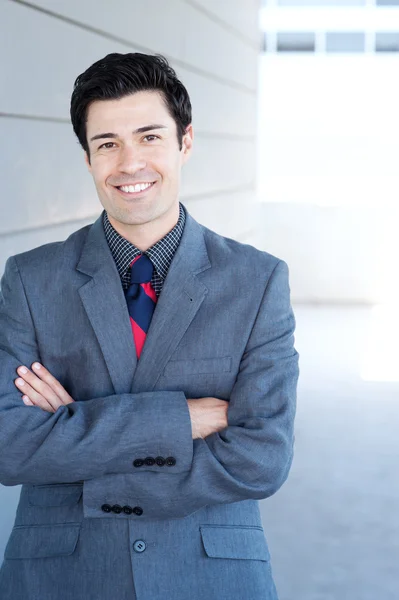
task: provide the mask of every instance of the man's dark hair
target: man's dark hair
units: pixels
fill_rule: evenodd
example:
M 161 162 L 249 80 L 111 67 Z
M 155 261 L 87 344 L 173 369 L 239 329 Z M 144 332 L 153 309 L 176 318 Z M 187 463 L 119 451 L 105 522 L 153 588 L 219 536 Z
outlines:
M 160 55 L 148 55 L 140 53 L 112 53 L 97 61 L 76 78 L 72 95 L 70 111 L 73 128 L 81 145 L 90 157 L 86 133 L 87 112 L 89 106 L 93 101 L 118 99 L 142 91 L 159 91 L 163 97 L 167 108 L 176 123 L 179 148 L 182 149 L 182 139 L 187 127 L 191 122 L 191 102 L 187 91 L 166 59 Z

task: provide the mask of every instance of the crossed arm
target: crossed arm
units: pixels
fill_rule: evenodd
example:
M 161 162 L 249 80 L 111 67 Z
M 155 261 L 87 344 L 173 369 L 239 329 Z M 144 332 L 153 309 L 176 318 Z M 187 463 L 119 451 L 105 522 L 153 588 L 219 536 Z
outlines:
M 269 278 L 228 402 L 214 398 L 186 399 L 183 392 L 145 392 L 137 394 L 122 394 L 78 402 L 74 401 L 43 366 L 20 374 L 20 365 L 33 365 L 39 358 L 34 328 L 16 260 L 9 260 L 1 285 L 0 313 L 0 482 L 6 485 L 84 481 L 86 516 L 104 516 L 99 509 L 103 495 L 145 499 L 145 515 L 150 518 L 180 518 L 208 505 L 269 497 L 280 487 L 287 477 L 293 456 L 293 432 L 298 372 L 298 355 L 293 346 L 295 322 L 289 299 L 288 267 L 282 260 L 277 264 Z M 154 443 L 160 455 L 179 457 L 176 465 L 160 472 L 156 466 L 145 466 L 138 471 L 132 467 L 132 459 L 153 451 Z M 25 407 L 10 375 L 16 370 L 25 384 L 17 389 L 27 397 Z
M 24 364 L 17 369 L 19 377 L 14 382 L 18 390 L 23 394 L 22 399 L 26 406 L 35 406 L 47 412 L 55 413 L 58 408 L 75 402 L 58 380 L 39 362 L 34 362 L 30 371 Z M 187 403 L 190 416 L 193 439 L 204 438 L 211 434 L 221 430 L 228 426 L 227 415 L 228 402 L 212 397 L 206 397 L 198 399 L 188 399 Z

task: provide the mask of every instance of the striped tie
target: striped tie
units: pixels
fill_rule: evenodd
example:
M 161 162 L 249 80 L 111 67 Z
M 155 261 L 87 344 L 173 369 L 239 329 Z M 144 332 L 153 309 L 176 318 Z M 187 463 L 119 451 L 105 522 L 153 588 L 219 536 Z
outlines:
M 133 260 L 130 266 L 131 272 L 130 286 L 125 293 L 136 350 L 137 358 L 139 358 L 143 347 L 150 324 L 157 300 L 157 297 L 151 283 L 153 272 L 153 265 L 150 259 L 145 254 L 141 254 Z

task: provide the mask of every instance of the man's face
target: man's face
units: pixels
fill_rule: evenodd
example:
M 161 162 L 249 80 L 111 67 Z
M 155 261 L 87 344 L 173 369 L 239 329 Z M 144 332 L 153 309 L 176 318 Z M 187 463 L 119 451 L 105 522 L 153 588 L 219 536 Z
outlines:
M 112 223 L 124 226 L 145 224 L 155 220 L 168 222 L 169 216 L 178 214 L 177 209 L 180 183 L 181 167 L 190 155 L 192 142 L 192 126 L 188 127 L 183 139 L 183 145 L 180 151 L 175 121 L 170 115 L 160 93 L 153 91 L 137 92 L 117 100 L 94 101 L 88 108 L 86 128 L 87 141 L 90 152 L 90 162 L 86 153 L 86 162 L 93 177 L 99 198 Z

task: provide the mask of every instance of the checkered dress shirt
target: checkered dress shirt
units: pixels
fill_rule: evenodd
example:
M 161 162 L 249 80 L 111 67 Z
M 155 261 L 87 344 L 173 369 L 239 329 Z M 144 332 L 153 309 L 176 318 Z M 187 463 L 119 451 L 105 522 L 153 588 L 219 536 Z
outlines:
M 174 255 L 180 242 L 184 227 L 186 215 L 183 205 L 179 202 L 179 218 L 177 224 L 169 233 L 147 250 L 145 252 L 155 266 L 151 283 L 158 298 L 162 290 L 163 284 Z M 106 239 L 116 264 L 117 269 L 121 278 L 122 286 L 125 291 L 130 285 L 130 272 L 129 268 L 132 261 L 142 252 L 130 242 L 121 236 L 114 228 L 110 222 L 106 210 L 103 213 L 103 223 Z

